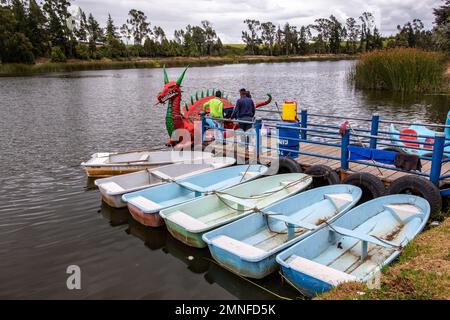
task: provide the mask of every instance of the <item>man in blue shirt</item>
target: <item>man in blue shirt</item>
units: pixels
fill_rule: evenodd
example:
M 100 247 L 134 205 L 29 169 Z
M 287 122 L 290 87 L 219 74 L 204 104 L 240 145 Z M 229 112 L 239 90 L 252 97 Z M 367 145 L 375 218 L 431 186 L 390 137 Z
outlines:
M 247 92 L 246 89 L 240 89 L 240 98 L 236 104 L 231 118 L 235 118 L 238 120 L 253 122 L 253 117 L 254 119 L 256 109 L 253 100 L 247 96 Z M 250 129 L 253 125 L 249 123 L 239 123 L 240 128 L 245 132 Z

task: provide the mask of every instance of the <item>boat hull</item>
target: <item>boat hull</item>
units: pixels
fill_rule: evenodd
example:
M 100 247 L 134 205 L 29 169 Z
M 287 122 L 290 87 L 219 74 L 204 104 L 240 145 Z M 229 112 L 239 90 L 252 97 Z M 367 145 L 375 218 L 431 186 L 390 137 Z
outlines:
M 122 200 L 122 196 L 121 194 L 117 195 L 107 195 L 106 193 L 102 193 L 102 201 L 104 202 L 111 207 L 116 208 L 123 208 L 127 207 L 127 203 L 123 202 Z
M 197 248 L 205 248 L 208 246 L 207 245 L 202 239 L 204 232 L 200 233 L 194 233 L 190 232 L 176 224 L 171 222 L 168 219 L 165 223 L 168 230 L 171 235 L 178 240 L 189 246 Z
M 276 257 L 277 253 L 275 253 L 262 260 L 255 262 L 242 259 L 236 255 L 229 252 L 218 247 L 214 246 L 210 246 L 210 250 L 212 257 L 216 260 L 219 265 L 232 272 L 241 276 L 256 279 L 260 279 L 264 278 L 274 272 L 280 269 L 276 261 Z
M 164 220 L 160 217 L 159 213 L 144 213 L 143 211 L 129 203 L 128 204 L 128 208 L 133 218 L 137 221 L 143 225 L 150 227 L 156 228 L 161 227 L 165 225 Z
M 86 166 L 85 169 L 86 175 L 90 178 L 103 178 L 112 176 L 125 174 L 132 173 L 143 170 L 148 169 L 156 168 L 163 165 L 144 165 L 140 166 L 114 166 L 94 167 L 90 167 Z

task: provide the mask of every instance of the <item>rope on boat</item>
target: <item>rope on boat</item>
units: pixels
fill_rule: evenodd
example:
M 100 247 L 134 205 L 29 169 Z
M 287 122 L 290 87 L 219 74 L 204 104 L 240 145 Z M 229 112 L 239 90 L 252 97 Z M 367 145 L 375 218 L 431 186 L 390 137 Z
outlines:
M 377 236 L 368 234 L 370 236 L 387 245 L 397 249 L 400 250 L 404 249 L 402 248 L 404 247 L 400 244 L 401 245 L 396 245 L 385 240 Z M 342 235 L 342 236 L 346 236 L 346 235 L 341 233 L 334 228 L 331 224 L 326 221 L 324 221 L 325 224 L 336 233 Z
M 279 275 L 281 276 L 282 280 L 286 281 L 286 282 L 299 292 L 302 296 L 306 295 L 295 285 L 286 277 L 280 272 L 282 271 L 279 271 Z
M 293 300 L 293 299 L 280 295 L 258 284 L 254 282 L 247 278 L 237 274 L 235 274 L 235 275 L 244 280 L 259 288 L 272 295 L 282 300 Z M 215 261 L 211 259 L 206 257 L 201 257 L 204 259 L 215 264 L 220 267 L 223 267 Z

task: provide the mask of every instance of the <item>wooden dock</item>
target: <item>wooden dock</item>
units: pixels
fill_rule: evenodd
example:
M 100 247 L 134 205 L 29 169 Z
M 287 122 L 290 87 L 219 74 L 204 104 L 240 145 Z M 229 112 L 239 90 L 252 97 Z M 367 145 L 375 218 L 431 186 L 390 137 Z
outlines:
M 340 175 L 341 180 L 345 179 L 350 174 L 358 172 L 365 172 L 370 173 L 378 177 L 384 182 L 387 187 L 391 182 L 401 177 L 410 173 L 402 171 L 392 170 L 377 167 L 373 166 L 350 162 L 349 166 L 349 170 L 342 170 L 340 160 L 327 159 L 320 156 L 329 156 L 339 158 L 341 156 L 339 147 L 309 143 L 301 143 L 300 147 L 300 151 L 317 155 L 318 156 L 301 155 L 295 160 L 305 169 L 313 165 L 326 165 L 337 171 Z M 228 155 L 232 154 L 236 157 L 247 159 L 255 154 L 255 148 L 250 146 L 248 152 L 245 152 L 244 146 L 234 143 L 226 143 L 226 152 L 223 148 L 222 144 L 213 144 L 216 152 L 221 153 L 227 152 Z M 262 143 L 263 147 L 261 158 L 265 160 L 269 160 L 278 157 L 278 151 L 264 149 L 267 145 L 273 148 L 278 148 L 278 140 L 273 138 L 271 139 L 263 139 Z M 422 164 L 422 173 L 430 173 L 431 167 L 431 161 L 421 160 Z M 445 175 L 450 173 L 450 163 L 444 163 L 442 169 L 441 175 Z M 445 179 L 442 184 L 450 184 L 450 179 Z M 374 163 L 367 160 L 368 164 Z

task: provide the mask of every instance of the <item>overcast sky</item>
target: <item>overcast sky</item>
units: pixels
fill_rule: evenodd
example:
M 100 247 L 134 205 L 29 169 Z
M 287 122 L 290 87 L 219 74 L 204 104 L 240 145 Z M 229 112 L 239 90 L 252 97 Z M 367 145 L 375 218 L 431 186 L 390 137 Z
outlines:
M 87 13 L 91 12 L 103 26 L 109 12 L 118 27 L 125 22 L 128 11 L 133 8 L 144 11 L 153 26 L 160 25 L 171 39 L 175 29 L 183 28 L 188 24 L 200 24 L 200 20 L 210 20 L 224 43 L 241 43 L 241 32 L 245 27 L 243 20 L 253 18 L 262 21 L 271 21 L 278 25 L 287 22 L 297 26 L 310 24 L 319 17 L 327 17 L 332 14 L 342 21 L 349 17 L 357 17 L 364 11 L 373 12 L 377 20 L 377 24 L 384 35 L 389 35 L 395 32 L 396 26 L 416 18 L 420 18 L 427 28 L 431 28 L 434 19 L 432 8 L 438 7 L 442 2 L 441 0 L 349 0 L 345 1 L 329 0 L 226 0 L 88 0 L 72 0 L 72 5 L 77 5 Z

